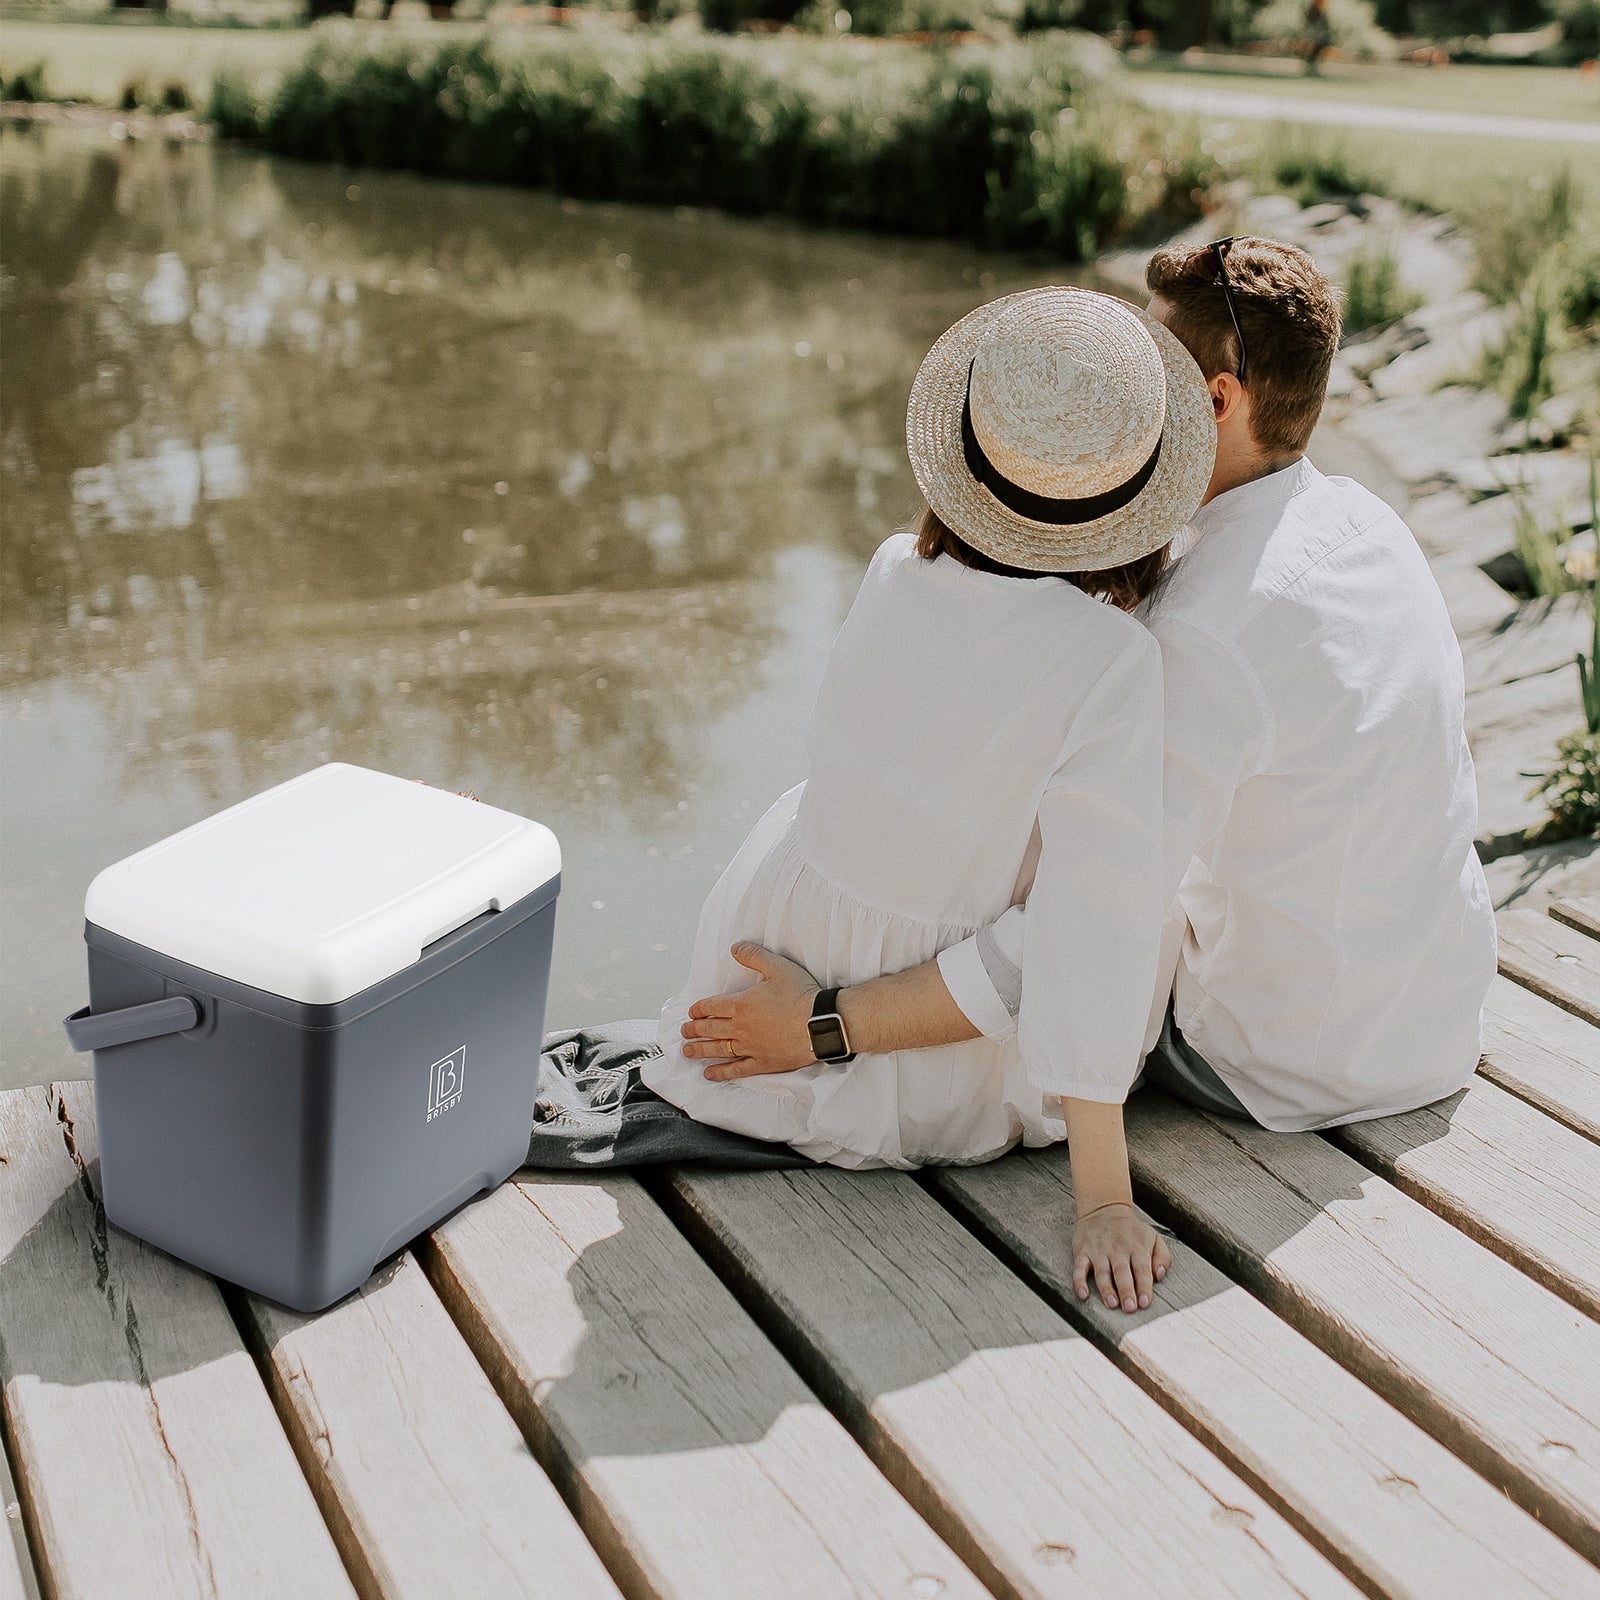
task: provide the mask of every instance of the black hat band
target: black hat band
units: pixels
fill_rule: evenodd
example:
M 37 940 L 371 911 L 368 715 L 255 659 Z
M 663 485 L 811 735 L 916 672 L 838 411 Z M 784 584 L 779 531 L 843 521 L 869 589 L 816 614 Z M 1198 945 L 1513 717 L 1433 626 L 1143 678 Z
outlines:
M 973 428 L 970 409 L 971 363 L 969 370 L 961 417 L 961 437 L 966 464 L 974 479 L 985 488 L 1006 508 L 1035 522 L 1065 526 L 1091 522 L 1128 506 L 1147 485 L 1158 464 L 1162 443 L 1160 435 L 1144 464 L 1125 482 L 1098 495 L 1078 498 L 1052 498 L 1034 493 L 1005 476 L 984 453 Z

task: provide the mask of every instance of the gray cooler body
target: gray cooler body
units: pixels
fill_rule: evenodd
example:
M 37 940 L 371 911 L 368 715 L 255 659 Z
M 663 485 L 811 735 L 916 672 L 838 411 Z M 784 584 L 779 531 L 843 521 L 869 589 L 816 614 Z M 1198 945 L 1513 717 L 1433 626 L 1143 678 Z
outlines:
M 66 1021 L 75 1048 L 92 1049 L 103 1196 L 108 1220 L 194 1265 L 300 1311 L 318 1310 L 358 1287 L 378 1263 L 478 1193 L 496 1186 L 523 1163 L 532 1120 L 559 885 L 559 874 L 500 909 L 478 913 L 382 979 L 331 1003 L 310 1003 L 251 986 L 87 921 L 90 1005 Z

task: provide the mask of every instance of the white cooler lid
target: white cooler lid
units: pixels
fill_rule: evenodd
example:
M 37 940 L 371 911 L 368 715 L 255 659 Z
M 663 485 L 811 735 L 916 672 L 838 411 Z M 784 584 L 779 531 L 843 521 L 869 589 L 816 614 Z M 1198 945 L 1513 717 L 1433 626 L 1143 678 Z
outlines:
M 549 882 L 560 872 L 560 849 L 554 834 L 541 824 L 440 789 L 345 763 L 331 763 L 248 799 L 102 870 L 88 888 L 85 911 L 89 922 L 184 962 L 286 998 L 317 1004 L 338 1002 L 416 962 L 423 947 L 487 909 L 503 909 Z

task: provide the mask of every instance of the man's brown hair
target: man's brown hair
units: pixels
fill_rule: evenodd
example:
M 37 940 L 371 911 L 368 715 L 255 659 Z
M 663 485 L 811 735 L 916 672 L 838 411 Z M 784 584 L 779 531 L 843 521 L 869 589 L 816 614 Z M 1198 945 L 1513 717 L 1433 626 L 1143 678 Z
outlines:
M 1245 387 L 1251 401 L 1250 428 L 1258 448 L 1272 456 L 1304 451 L 1324 404 L 1330 367 L 1342 335 L 1338 292 L 1307 253 L 1291 245 L 1244 236 L 1225 248 L 1227 273 L 1246 347 Z M 1208 380 L 1223 372 L 1237 374 L 1242 354 L 1222 286 L 1216 251 L 1210 248 L 1158 250 L 1146 269 L 1147 288 L 1170 305 L 1165 324 L 1195 358 Z
M 965 566 L 999 575 L 1024 578 L 1060 577 L 1094 598 L 1099 597 L 1130 613 L 1153 591 L 1167 564 L 1169 546 L 1164 545 L 1147 555 L 1117 567 L 1095 571 L 1046 572 L 1010 567 L 982 553 L 948 527 L 931 509 L 925 506 L 914 528 L 918 555 L 929 560 L 945 554 Z

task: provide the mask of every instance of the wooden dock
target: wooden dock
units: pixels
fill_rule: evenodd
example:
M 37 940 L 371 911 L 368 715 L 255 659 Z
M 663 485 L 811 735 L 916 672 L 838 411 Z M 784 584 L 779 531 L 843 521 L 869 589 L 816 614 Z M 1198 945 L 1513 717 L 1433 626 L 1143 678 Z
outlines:
M 0 1598 L 486 1600 L 501 1596 L 697 1600 L 1139 1597 L 1600 1597 L 1600 899 L 1502 917 L 1502 972 L 1489 999 L 1485 1058 L 1473 1086 L 1435 1107 L 1320 1134 L 1273 1134 L 1141 1091 L 1127 1112 L 1137 1194 L 1171 1238 L 1175 1264 L 1149 1310 L 1130 1317 L 1070 1293 L 1070 1170 L 1061 1150 L 918 1174 L 660 1172 L 647 1178 L 521 1174 L 382 1268 L 360 1292 L 320 1316 L 299 1316 L 218 1283 L 108 1225 L 98 1202 L 93 1090 L 81 1081 L 0 1094 L 0 1487 L 11 1536 L 0 1535 Z

